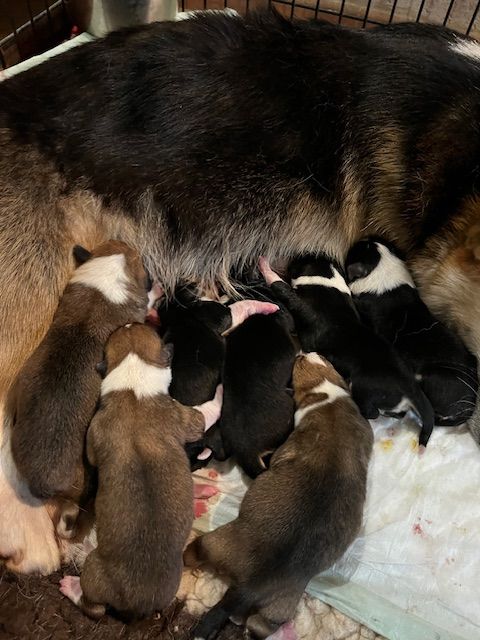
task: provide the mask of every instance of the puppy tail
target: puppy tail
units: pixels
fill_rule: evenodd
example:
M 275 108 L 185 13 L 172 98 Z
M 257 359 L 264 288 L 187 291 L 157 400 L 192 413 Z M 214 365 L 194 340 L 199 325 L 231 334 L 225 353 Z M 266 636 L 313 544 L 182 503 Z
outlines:
M 416 417 L 421 422 L 421 429 L 419 437 L 419 445 L 425 447 L 426 447 L 433 430 L 435 418 L 434 411 L 430 402 L 424 393 L 419 389 L 411 398 L 412 410 Z
M 231 617 L 245 619 L 255 602 L 255 596 L 244 589 L 239 587 L 230 587 L 220 601 L 211 609 L 207 612 L 194 629 L 193 634 L 194 640 L 214 640 L 226 624 Z
M 237 452 L 236 457 L 239 464 L 245 472 L 250 478 L 254 479 L 268 468 L 266 463 L 261 455 L 253 456 L 252 455 L 248 456 Z M 269 452 L 264 453 L 266 460 L 267 458 Z

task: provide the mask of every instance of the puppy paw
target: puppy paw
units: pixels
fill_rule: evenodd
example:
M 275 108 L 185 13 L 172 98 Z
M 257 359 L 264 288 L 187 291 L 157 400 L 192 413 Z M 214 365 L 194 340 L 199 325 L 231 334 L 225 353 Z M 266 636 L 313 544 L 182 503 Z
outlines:
M 276 631 L 272 634 L 267 637 L 266 640 L 298 640 L 298 636 L 296 632 L 293 623 L 291 621 L 284 624 Z
M 76 524 L 79 513 L 79 506 L 74 504 L 67 504 L 62 510 L 59 521 L 56 528 L 57 533 L 59 537 L 67 540 L 72 538 L 76 532 Z
M 204 461 L 202 460 L 207 460 L 212 455 L 212 451 L 210 448 L 206 447 L 197 455 L 197 460 Z
M 208 499 L 219 493 L 219 490 L 215 487 L 211 485 L 204 484 L 198 483 L 200 484 L 194 484 L 194 517 L 198 518 L 208 512 Z
M 60 586 L 59 588 L 61 593 L 72 601 L 76 605 L 78 605 L 82 596 L 82 591 L 80 583 L 80 577 L 74 576 L 66 576 L 60 580 Z
M 279 309 L 278 305 L 272 303 L 253 300 L 243 300 L 231 304 L 229 308 L 232 318 L 232 322 L 231 326 L 223 335 L 228 333 L 239 326 L 248 318 L 253 315 L 259 314 L 262 315 L 269 315 L 278 311 Z
M 194 483 L 194 499 L 207 499 L 219 493 L 219 490 L 215 486 L 201 483 Z

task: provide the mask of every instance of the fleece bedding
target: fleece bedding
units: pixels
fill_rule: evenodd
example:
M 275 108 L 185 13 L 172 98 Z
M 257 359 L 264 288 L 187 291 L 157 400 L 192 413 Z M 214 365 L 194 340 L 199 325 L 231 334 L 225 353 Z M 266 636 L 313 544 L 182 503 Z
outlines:
M 425 454 L 420 457 L 417 450 L 417 432 L 392 420 L 381 419 L 371 424 L 375 435 L 374 451 L 369 470 L 368 489 L 362 532 L 340 561 L 327 572 L 316 577 L 308 586 L 308 595 L 301 602 L 296 620 L 297 631 L 302 638 L 336 637 L 335 628 L 342 621 L 321 603 L 328 604 L 391 640 L 480 640 L 480 500 L 478 494 L 480 483 L 480 451 L 467 427 L 435 429 Z M 194 481 L 200 485 L 210 484 L 215 495 L 203 501 L 195 523 L 197 534 L 211 530 L 235 517 L 248 483 L 237 467 L 227 463 L 196 472 Z M 197 612 L 214 603 L 222 594 L 222 584 L 211 576 L 190 577 L 185 577 L 182 588 L 191 608 Z M 88 34 L 83 34 L 46 53 L 0 73 L 0 79 L 5 79 L 68 49 L 94 39 Z M 326 612 L 332 617 L 328 623 L 331 634 L 327 636 L 324 624 Z

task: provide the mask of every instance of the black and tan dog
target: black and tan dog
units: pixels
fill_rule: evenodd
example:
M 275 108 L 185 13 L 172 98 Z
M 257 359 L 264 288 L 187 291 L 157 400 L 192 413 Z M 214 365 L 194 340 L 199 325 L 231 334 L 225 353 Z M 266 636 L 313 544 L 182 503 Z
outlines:
M 129 29 L 71 50 L 0 84 L 0 273 L 0 401 L 4 407 L 6 395 L 19 370 L 46 333 L 72 269 L 71 248 L 76 243 L 90 248 L 109 238 L 118 236 L 141 249 L 149 271 L 172 292 L 179 281 L 194 282 L 207 290 L 217 282 L 228 288 L 229 274 L 255 262 L 259 254 L 287 259 L 302 253 L 322 251 L 341 262 L 352 244 L 368 233 L 384 235 L 404 250 L 425 302 L 442 320 L 451 322 L 474 354 L 480 353 L 480 178 L 479 167 L 480 45 L 446 29 L 424 25 L 399 25 L 363 31 L 320 22 L 291 22 L 273 13 L 240 18 L 220 13 Z M 27 509 L 12 497 L 6 476 L 9 461 L 0 449 L 0 511 Z M 10 526 L 0 521 L 0 555 L 5 555 Z M 30 523 L 43 517 L 41 509 L 31 513 Z M 20 542 L 27 532 L 17 529 Z
M 96 367 L 102 356 L 105 343 L 111 332 L 128 322 L 143 321 L 147 312 L 147 278 L 139 253 L 119 241 L 111 241 L 99 246 L 91 253 L 78 246 L 73 250 L 79 265 L 66 288 L 48 333 L 22 369 L 11 393 L 14 416 L 11 432 L 11 451 L 16 468 L 33 496 L 40 499 L 63 498 L 64 517 L 60 519 L 57 529 L 64 536 L 71 537 L 74 516 L 79 510 L 78 504 L 88 500 L 90 473 L 83 459 L 85 436 L 99 397 L 101 380 Z
M 256 637 L 265 638 L 292 617 L 305 587 L 314 575 L 330 567 L 346 550 L 360 530 L 366 491 L 367 470 L 373 442 L 373 435 L 369 424 L 360 414 L 349 394 L 345 383 L 331 365 L 316 353 L 298 355 L 294 366 L 293 383 L 296 407 L 294 431 L 272 457 L 269 469 L 256 478 L 243 499 L 237 519 L 197 539 L 187 547 L 184 558 L 187 565 L 196 567 L 205 565 L 218 571 L 230 581 L 231 585 L 222 600 L 207 613 L 194 632 L 194 637 L 212 640 L 230 617 L 246 621 L 246 626 Z
M 420 388 L 413 375 L 388 343 L 370 328 L 361 323 L 352 301 L 349 289 L 338 265 L 322 255 L 306 255 L 292 261 L 289 267 L 291 286 L 285 282 L 272 270 L 265 259 L 260 259 L 260 270 L 276 295 L 290 311 L 294 319 L 299 340 L 304 351 L 318 351 L 327 357 L 343 377 L 349 381 L 353 398 L 366 418 L 375 419 L 381 413 L 394 416 L 402 416 L 408 411 L 412 412 L 421 424 L 419 443 L 423 447 L 427 446 L 434 424 L 434 414 L 430 403 Z
M 378 238 L 367 238 L 355 244 L 349 252 L 345 264 L 348 284 L 361 317 L 376 333 L 392 345 L 412 372 L 434 408 L 436 424 L 452 426 L 463 424 L 474 412 L 478 389 L 477 359 L 468 350 L 457 335 L 431 313 L 421 298 L 406 265 L 394 247 Z
M 185 442 L 198 440 L 204 430 L 219 418 L 221 406 L 221 390 L 219 386 L 215 399 L 194 408 L 187 407 L 170 398 L 167 391 L 171 381 L 170 352 L 152 328 L 139 324 L 133 324 L 116 330 L 108 341 L 105 352 L 105 377 L 102 383 L 100 406 L 89 428 L 87 438 L 87 454 L 89 462 L 98 469 L 98 490 L 95 502 L 98 547 L 87 556 L 81 578 L 66 576 L 61 582 L 61 590 L 93 618 L 103 616 L 107 605 L 126 618 L 147 616 L 166 607 L 174 597 L 181 578 L 183 549 L 193 521 L 193 482 L 184 448 Z

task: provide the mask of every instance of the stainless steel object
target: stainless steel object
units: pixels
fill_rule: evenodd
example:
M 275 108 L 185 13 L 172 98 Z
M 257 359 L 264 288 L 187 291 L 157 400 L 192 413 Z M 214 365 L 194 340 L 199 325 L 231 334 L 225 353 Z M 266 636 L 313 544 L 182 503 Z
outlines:
M 177 12 L 177 0 L 69 0 L 67 5 L 73 20 L 82 31 L 87 31 L 96 36 L 102 36 L 109 32 L 123 27 L 139 25 L 161 20 L 174 20 Z

